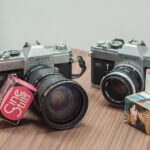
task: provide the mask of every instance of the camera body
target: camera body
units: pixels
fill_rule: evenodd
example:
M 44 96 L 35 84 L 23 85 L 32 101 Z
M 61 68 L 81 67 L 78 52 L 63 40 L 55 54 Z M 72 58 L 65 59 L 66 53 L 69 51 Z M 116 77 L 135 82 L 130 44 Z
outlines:
M 72 50 L 67 48 L 66 44 L 62 43 L 59 43 L 57 44 L 53 47 L 47 48 L 42 45 L 38 42 L 37 42 L 33 44 L 25 43 L 24 47 L 20 50 L 5 50 L 0 52 L 0 85 L 2 86 L 8 75 L 9 74 L 17 74 L 18 77 L 23 79 L 26 72 L 31 68 L 40 64 L 49 66 L 50 67 L 57 67 L 60 73 L 66 77 L 67 78 L 71 79 L 72 71 Z
M 91 58 L 91 81 L 93 86 L 96 87 L 100 87 L 101 84 L 101 86 L 102 92 L 106 99 L 110 101 L 114 104 L 123 105 L 124 103 L 122 99 L 127 95 L 137 92 L 141 91 L 144 89 L 145 79 L 145 73 L 147 68 L 150 68 L 150 51 L 147 47 L 145 43 L 143 41 L 139 42 L 134 40 L 129 41 L 128 43 L 123 43 L 125 42 L 121 39 L 115 39 L 111 41 L 106 41 L 102 40 L 98 42 L 97 41 L 97 45 L 91 46 L 90 54 Z M 118 90 L 123 91 L 123 83 L 125 89 L 126 87 L 126 91 L 127 92 L 123 93 L 123 97 L 117 97 L 117 95 L 120 95 L 116 91 Z M 106 90 L 112 89 L 117 89 L 112 93 L 109 95 L 110 90 L 109 92 Z M 122 84 L 122 86 L 115 87 L 118 85 L 116 84 Z M 110 87 L 110 81 L 112 85 Z M 117 93 L 114 96 L 115 91 Z M 110 98 L 110 97 L 114 97 L 115 98 Z

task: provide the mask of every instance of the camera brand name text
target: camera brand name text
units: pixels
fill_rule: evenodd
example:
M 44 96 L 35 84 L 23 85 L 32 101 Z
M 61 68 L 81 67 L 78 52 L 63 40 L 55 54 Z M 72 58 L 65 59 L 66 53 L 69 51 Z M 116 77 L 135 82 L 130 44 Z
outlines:
M 46 62 L 50 60 L 50 58 L 48 57 L 34 57 L 36 58 L 33 57 L 28 60 L 33 63 L 36 62 Z

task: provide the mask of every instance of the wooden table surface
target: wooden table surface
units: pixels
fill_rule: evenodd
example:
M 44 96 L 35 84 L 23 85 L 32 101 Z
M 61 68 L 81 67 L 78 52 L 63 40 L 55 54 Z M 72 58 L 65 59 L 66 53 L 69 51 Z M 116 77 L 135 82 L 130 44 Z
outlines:
M 87 69 L 86 73 L 83 76 L 76 80 L 78 82 L 82 85 L 88 94 L 89 100 L 89 106 L 88 111 L 85 117 L 75 128 L 67 130 L 59 131 L 55 131 L 50 129 L 36 114 L 31 111 L 28 112 L 24 120 L 22 120 L 21 125 L 17 127 L 15 127 L 3 121 L 0 122 L 0 149 L 5 150 L 26 150 L 30 149 L 37 150 L 37 149 L 42 150 L 150 150 L 150 137 L 138 130 L 125 123 L 124 122 L 123 110 L 114 108 L 109 105 L 103 97 L 101 93 L 100 89 L 92 88 L 90 78 L 91 74 L 90 67 L 90 58 L 87 52 L 75 51 L 75 55 L 82 55 L 86 59 Z M 77 66 L 73 66 L 73 72 L 78 71 L 79 68 Z

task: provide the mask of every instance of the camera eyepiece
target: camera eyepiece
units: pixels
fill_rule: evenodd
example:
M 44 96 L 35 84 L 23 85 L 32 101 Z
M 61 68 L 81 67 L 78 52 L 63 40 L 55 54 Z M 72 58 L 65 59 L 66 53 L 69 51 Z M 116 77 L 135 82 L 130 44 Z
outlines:
M 119 65 L 121 66 L 116 66 L 110 73 L 103 77 L 102 81 L 101 82 L 101 86 L 102 92 L 104 96 L 109 102 L 115 106 L 123 107 L 125 102 L 124 101 L 126 96 L 140 91 L 144 88 L 144 80 L 142 75 L 140 71 L 132 66 L 126 65 Z
M 87 110 L 88 106 L 88 98 L 86 93 L 82 87 L 77 83 L 74 81 L 67 79 L 63 76 L 56 70 L 47 66 L 43 65 L 39 65 L 29 70 L 26 75 L 26 80 L 30 83 L 37 87 L 37 93 L 35 103 L 35 105 L 38 110 L 42 116 L 45 122 L 51 127 L 55 129 L 66 129 L 71 128 L 77 124 L 84 116 Z

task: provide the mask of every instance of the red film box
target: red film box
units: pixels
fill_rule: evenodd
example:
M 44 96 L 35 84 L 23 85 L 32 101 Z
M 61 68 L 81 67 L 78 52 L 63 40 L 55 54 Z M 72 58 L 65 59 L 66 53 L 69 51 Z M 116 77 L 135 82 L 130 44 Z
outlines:
M 0 92 L 0 117 L 1 117 L 5 120 L 15 125 L 18 125 L 21 119 L 22 119 L 29 108 L 31 104 L 34 99 L 34 93 L 37 91 L 35 87 L 32 85 L 20 79 L 13 75 L 9 75 L 7 79 L 3 85 Z

